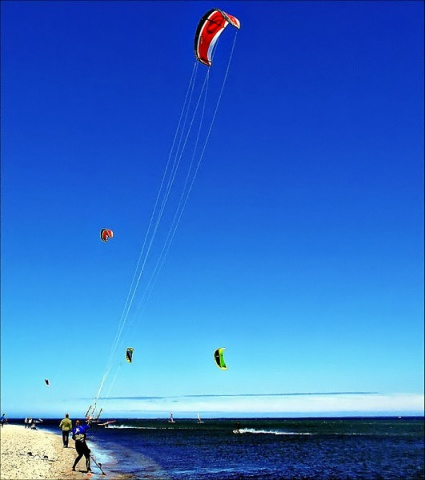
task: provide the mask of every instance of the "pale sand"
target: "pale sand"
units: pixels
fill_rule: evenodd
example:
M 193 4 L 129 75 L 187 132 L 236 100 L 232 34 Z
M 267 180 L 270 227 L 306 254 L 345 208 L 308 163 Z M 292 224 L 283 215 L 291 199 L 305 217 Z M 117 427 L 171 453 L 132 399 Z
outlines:
M 74 461 L 77 455 L 73 442 L 70 437 L 68 449 L 63 447 L 60 431 L 56 434 L 44 431 L 40 428 L 36 430 L 27 429 L 23 426 L 11 425 L 6 424 L 0 431 L 1 443 L 1 455 L 0 478 L 4 480 L 20 479 L 24 480 L 41 479 L 47 480 L 51 479 L 55 480 L 70 479 L 77 480 L 89 477 L 85 474 L 85 458 L 83 457 L 78 464 L 75 472 L 71 470 Z M 92 461 L 93 479 L 104 478 Z M 106 478 L 117 478 L 122 477 L 108 474 Z

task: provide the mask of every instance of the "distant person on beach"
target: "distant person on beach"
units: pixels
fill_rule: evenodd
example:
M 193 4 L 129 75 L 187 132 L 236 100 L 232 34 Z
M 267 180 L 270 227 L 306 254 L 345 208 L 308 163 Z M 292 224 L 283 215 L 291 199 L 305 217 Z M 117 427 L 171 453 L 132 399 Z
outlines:
M 88 416 L 86 425 L 81 425 L 81 421 L 77 419 L 75 428 L 72 431 L 72 439 L 75 440 L 75 447 L 78 454 L 75 460 L 72 469 L 75 472 L 75 468 L 82 457 L 85 456 L 87 473 L 91 472 L 90 463 L 90 450 L 86 442 L 86 432 L 91 426 L 91 422 L 92 418 Z
M 25 428 L 29 428 L 29 419 L 26 417 L 24 420 L 24 424 Z
M 59 425 L 59 428 L 61 428 L 62 434 L 63 446 L 64 448 L 68 448 L 69 434 L 72 429 L 72 422 L 69 418 L 69 414 L 67 413 L 66 412 L 65 417 L 61 421 Z
M 30 428 L 34 430 L 37 430 L 35 421 L 34 420 Z
M 4 412 L 0 418 L 1 427 L 5 426 L 4 425 L 4 423 L 8 423 L 7 422 L 6 414 Z

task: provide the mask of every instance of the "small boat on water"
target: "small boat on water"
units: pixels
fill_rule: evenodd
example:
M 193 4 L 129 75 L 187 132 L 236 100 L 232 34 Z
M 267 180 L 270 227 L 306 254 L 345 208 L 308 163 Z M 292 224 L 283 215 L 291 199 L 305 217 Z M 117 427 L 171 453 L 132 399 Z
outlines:
M 173 415 L 174 414 L 170 413 L 170 417 L 168 421 L 168 423 L 175 423 L 175 421 L 173 417 Z
M 200 424 L 205 423 L 201 420 L 200 415 L 198 412 L 197 419 L 197 423 Z

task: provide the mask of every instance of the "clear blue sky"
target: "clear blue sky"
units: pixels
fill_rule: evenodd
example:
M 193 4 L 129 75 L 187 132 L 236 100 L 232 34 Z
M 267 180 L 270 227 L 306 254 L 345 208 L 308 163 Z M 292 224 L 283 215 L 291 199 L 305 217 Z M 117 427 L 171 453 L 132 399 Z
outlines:
M 173 410 L 175 416 L 205 415 L 370 413 L 423 414 L 424 351 L 423 288 L 424 34 L 422 2 L 167 2 L 9 1 L 1 3 L 2 289 L 1 360 L 1 409 L 9 416 L 59 416 L 68 410 L 73 417 L 82 415 L 96 395 L 108 363 L 145 234 L 170 151 L 194 63 L 193 38 L 199 19 L 214 6 L 236 16 L 241 22 L 223 95 L 199 172 L 173 242 L 149 300 L 130 313 L 121 336 L 123 345 L 135 348 L 133 365 L 126 364 L 122 348 L 114 359 L 119 374 L 106 380 L 100 403 L 107 416 L 162 416 Z M 228 26 L 217 47 L 211 74 L 223 74 L 236 30 Z M 228 371 L 220 371 L 213 362 L 213 351 L 224 346 Z M 99 231 L 106 226 L 116 233 L 108 243 L 100 242 Z M 136 307 L 143 293 L 143 279 L 133 301 Z M 220 90 L 212 81 L 210 98 Z M 167 208 L 175 207 L 178 200 L 171 196 Z

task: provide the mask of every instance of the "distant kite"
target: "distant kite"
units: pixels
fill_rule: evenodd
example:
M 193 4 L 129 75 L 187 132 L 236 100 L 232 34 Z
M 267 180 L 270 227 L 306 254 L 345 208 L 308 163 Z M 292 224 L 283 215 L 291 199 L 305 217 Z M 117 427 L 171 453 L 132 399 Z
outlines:
M 218 348 L 220 349 L 216 349 L 214 353 L 214 357 L 217 367 L 223 370 L 227 370 L 227 368 L 223 355 L 225 348 Z
M 134 350 L 133 348 L 127 348 L 126 353 L 126 360 L 128 363 L 132 363 L 132 358 Z
M 100 237 L 103 242 L 107 242 L 109 238 L 113 238 L 114 234 L 112 230 L 103 228 L 100 233 Z
M 212 63 L 212 54 L 219 37 L 227 26 L 230 24 L 240 30 L 240 23 L 237 18 L 218 9 L 212 9 L 205 14 L 200 21 L 197 28 L 194 42 L 195 56 L 198 61 L 210 67 Z
M 50 386 L 50 383 L 48 379 L 45 379 L 45 384 L 48 386 Z

